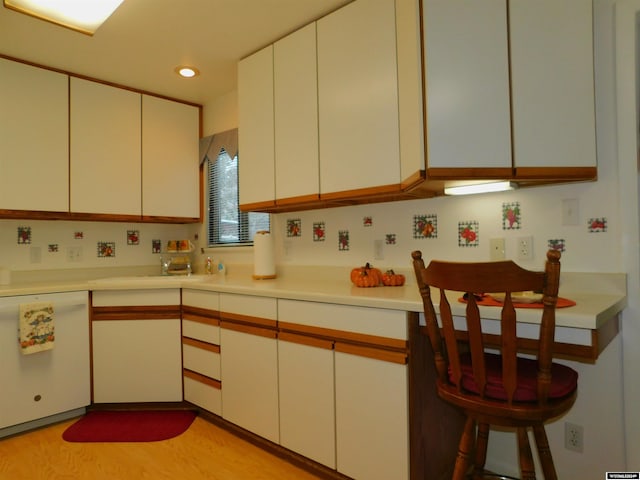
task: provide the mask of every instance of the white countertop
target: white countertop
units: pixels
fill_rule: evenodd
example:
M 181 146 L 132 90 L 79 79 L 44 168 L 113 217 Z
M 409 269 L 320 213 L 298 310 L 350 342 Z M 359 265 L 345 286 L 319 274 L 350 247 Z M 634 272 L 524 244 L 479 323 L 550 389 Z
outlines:
M 253 280 L 250 268 L 234 268 L 229 275 L 193 275 L 188 277 L 147 275 L 118 275 L 106 278 L 88 279 L 50 279 L 37 276 L 14 284 L 0 286 L 0 297 L 7 296 L 80 290 L 110 290 L 133 289 L 183 288 L 232 293 L 380 308 L 418 312 L 422 311 L 422 303 L 417 287 L 407 271 L 407 285 L 400 287 L 357 288 L 350 283 L 347 269 L 341 268 L 302 267 L 292 268 L 274 279 L 264 280 Z M 626 274 L 564 273 L 561 277 L 560 296 L 576 301 L 576 306 L 557 309 L 556 326 L 583 329 L 597 329 L 626 307 Z M 536 309 L 519 309 L 518 321 L 528 323 L 539 323 L 540 311 Z M 500 308 L 480 306 L 482 318 L 499 320 Z M 454 313 L 463 314 L 464 305 L 452 297 L 451 302 Z

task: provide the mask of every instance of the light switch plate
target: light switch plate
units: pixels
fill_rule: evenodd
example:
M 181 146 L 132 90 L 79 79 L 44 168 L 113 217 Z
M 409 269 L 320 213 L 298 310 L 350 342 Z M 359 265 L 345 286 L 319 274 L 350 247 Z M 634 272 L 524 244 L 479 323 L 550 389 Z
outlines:
M 490 261 L 499 261 L 505 259 L 505 238 L 493 238 L 489 240 L 490 250 Z

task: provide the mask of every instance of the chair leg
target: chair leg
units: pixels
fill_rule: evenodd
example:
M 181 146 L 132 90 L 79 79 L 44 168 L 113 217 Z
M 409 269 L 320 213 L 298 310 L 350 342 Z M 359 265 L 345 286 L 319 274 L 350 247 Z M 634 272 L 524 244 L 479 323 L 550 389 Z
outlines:
M 521 472 L 521 480 L 536 480 L 535 472 L 535 468 L 526 427 L 519 427 L 517 430 L 518 447 L 520 468 Z
M 544 425 L 539 425 L 533 426 L 533 430 L 537 449 L 541 466 L 542 468 L 545 480 L 557 480 L 557 475 L 555 469 L 553 460 L 545 430 Z
M 474 468 L 474 479 L 483 479 L 484 469 L 486 458 L 488 443 L 489 431 L 489 424 L 485 423 L 479 423 L 476 440 L 476 446 Z
M 475 442 L 475 431 L 476 423 L 474 419 L 470 417 L 467 417 L 463 432 L 459 443 L 457 456 L 452 477 L 452 480 L 463 480 L 466 476 L 469 465 L 470 465 L 471 455 Z

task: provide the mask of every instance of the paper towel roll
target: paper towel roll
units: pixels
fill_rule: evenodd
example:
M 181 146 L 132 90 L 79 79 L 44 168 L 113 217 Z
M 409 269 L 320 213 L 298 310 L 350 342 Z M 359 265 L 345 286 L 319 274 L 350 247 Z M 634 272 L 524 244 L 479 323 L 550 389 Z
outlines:
M 269 231 L 257 231 L 254 237 L 254 270 L 253 279 L 271 279 L 276 277 L 275 260 L 275 248 L 273 238 Z

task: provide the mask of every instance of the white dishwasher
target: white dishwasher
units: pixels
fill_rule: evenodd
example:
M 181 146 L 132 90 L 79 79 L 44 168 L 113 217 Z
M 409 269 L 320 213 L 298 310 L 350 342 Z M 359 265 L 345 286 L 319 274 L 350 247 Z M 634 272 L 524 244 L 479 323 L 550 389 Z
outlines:
M 0 429 L 58 414 L 87 406 L 90 402 L 90 373 L 88 295 L 87 291 L 70 292 L 0 297 Z M 52 349 L 24 355 L 19 344 L 19 313 L 21 304 L 30 304 L 51 301 L 53 308 L 53 318 L 55 330 L 55 338 Z

